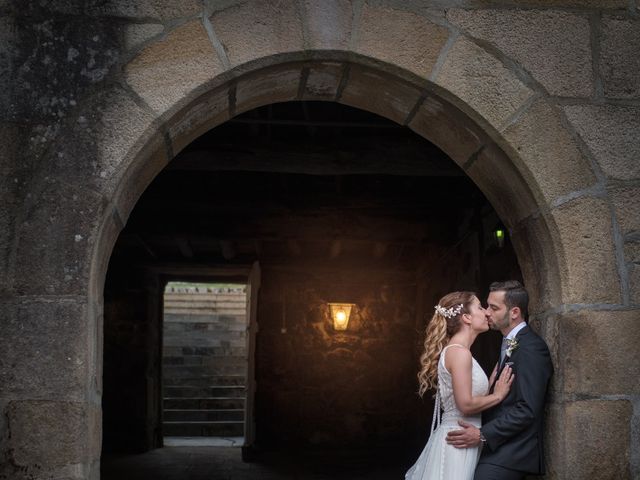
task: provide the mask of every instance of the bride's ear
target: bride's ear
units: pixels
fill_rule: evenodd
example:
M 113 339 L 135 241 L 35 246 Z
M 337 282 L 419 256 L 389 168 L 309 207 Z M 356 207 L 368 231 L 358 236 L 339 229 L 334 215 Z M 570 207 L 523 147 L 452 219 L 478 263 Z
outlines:
M 463 324 L 471 325 L 472 321 L 471 316 L 471 314 L 465 313 L 463 313 L 460 318 Z

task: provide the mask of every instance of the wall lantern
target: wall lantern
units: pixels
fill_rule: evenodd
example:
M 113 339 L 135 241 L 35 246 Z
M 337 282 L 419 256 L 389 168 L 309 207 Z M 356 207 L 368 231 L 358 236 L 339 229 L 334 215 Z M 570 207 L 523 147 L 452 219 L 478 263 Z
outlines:
M 501 248 L 504 246 L 505 236 L 506 233 L 504 228 L 502 227 L 497 227 L 494 231 L 494 237 L 496 241 L 499 248 Z
M 338 331 L 343 331 L 347 329 L 348 324 L 352 308 L 356 305 L 355 304 L 345 303 L 329 303 L 334 329 Z

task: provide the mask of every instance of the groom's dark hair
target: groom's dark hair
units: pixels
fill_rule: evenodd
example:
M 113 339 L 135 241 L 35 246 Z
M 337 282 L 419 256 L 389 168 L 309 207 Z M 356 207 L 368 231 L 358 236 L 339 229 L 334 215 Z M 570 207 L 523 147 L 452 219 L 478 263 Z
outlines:
M 523 319 L 528 320 L 528 309 L 529 297 L 527 292 L 521 283 L 515 280 L 509 280 L 502 282 L 494 282 L 489 286 L 490 292 L 500 291 L 504 291 L 505 293 L 504 301 L 508 309 L 518 307 L 521 311 Z

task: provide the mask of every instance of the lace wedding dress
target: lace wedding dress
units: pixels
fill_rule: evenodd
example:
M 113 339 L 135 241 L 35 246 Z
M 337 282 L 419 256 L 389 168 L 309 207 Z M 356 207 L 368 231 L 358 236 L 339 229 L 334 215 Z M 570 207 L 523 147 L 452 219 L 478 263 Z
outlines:
M 462 420 L 479 427 L 481 426 L 481 415 L 465 416 L 457 409 L 454 399 L 452 385 L 452 378 L 445 366 L 445 356 L 447 349 L 455 346 L 452 344 L 444 348 L 440 356 L 438 366 L 438 389 L 431 428 L 431 434 L 427 444 L 416 462 L 405 475 L 405 480 L 472 480 L 480 452 L 480 446 L 466 449 L 458 449 L 446 443 L 447 431 L 459 429 L 458 420 Z M 487 377 L 478 363 L 473 358 L 472 363 L 472 396 L 481 396 L 487 394 L 489 386 Z

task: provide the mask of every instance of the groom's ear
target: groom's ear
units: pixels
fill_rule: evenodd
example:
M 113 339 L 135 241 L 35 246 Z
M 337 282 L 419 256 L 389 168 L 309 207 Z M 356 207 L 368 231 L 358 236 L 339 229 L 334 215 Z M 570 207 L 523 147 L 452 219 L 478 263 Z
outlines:
M 520 317 L 522 313 L 520 308 L 516 306 L 511 309 L 511 318 L 516 318 Z

